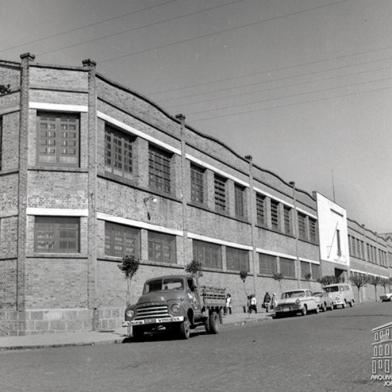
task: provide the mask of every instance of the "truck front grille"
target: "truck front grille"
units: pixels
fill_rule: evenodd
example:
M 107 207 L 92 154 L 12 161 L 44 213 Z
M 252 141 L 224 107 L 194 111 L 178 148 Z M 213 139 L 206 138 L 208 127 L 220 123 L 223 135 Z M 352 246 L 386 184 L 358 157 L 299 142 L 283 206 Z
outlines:
M 142 306 L 138 306 L 136 310 L 136 314 L 134 318 L 134 320 L 141 320 L 153 318 L 169 318 L 170 316 L 168 310 L 168 306 L 166 305 L 154 305 L 148 304 L 150 305 Z

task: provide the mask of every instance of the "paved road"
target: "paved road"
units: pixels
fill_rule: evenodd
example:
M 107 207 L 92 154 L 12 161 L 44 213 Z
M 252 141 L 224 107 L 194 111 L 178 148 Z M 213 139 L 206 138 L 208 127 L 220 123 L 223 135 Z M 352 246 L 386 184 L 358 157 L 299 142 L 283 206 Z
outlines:
M 241 327 L 227 326 L 218 336 L 195 334 L 189 341 L 163 340 L 91 347 L 79 347 L 57 348 L 16 352 L 0 352 L 0 392 L 7 392 L 91 392 L 99 392 L 212 391 L 236 392 L 245 391 L 269 392 L 360 391 L 366 392 L 387 390 L 380 384 L 372 384 L 369 380 L 372 336 L 370 330 L 379 325 L 392 321 L 392 303 L 366 305 L 321 314 L 267 321 Z

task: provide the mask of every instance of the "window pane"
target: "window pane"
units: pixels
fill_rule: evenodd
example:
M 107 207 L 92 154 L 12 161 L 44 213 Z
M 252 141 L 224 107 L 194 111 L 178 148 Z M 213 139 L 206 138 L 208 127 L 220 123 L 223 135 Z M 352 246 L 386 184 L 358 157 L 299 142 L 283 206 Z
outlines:
M 56 217 L 41 217 L 37 216 L 35 219 L 35 232 L 34 247 L 36 252 L 65 253 L 74 253 L 79 252 L 80 222 L 80 218 Z
M 309 218 L 309 225 L 310 237 L 310 241 L 313 243 L 317 243 L 317 222 L 315 219 L 311 218 Z
M 37 125 L 38 137 L 38 162 L 47 163 L 69 165 L 76 166 L 79 162 L 79 116 L 71 114 L 46 113 L 40 112 L 37 117 L 38 127 Z
M 305 279 L 306 277 L 306 275 L 311 273 L 310 263 L 308 262 L 301 261 L 300 263 L 301 273 L 301 278 Z
M 244 194 L 245 188 L 236 184 L 235 185 L 235 216 L 239 218 L 243 218 L 245 217 L 244 204 Z
M 105 222 L 105 254 L 110 256 L 123 257 L 127 255 L 131 256 L 140 257 L 140 230 L 135 228 L 114 223 L 109 222 Z
M 176 236 L 172 235 L 148 231 L 148 248 L 149 260 L 158 262 L 171 263 L 176 263 Z
M 313 280 L 318 280 L 320 277 L 320 265 L 311 263 L 312 277 Z
M 226 253 L 227 269 L 230 270 L 239 271 L 243 270 L 249 272 L 249 252 L 245 250 L 235 248 L 227 247 L 226 248 Z
M 264 254 L 259 254 L 259 266 L 260 274 L 271 275 L 277 273 L 277 257 L 272 255 Z
M 279 205 L 279 202 L 275 201 L 276 200 L 271 199 L 271 225 L 272 229 L 278 231 L 279 229 L 279 213 L 278 209 Z
M 215 207 L 216 211 L 225 212 L 226 210 L 226 179 L 215 174 L 214 178 L 215 200 Z
M 193 259 L 196 261 L 201 262 L 203 267 L 211 268 L 222 269 L 222 259 L 221 246 L 216 244 L 205 242 L 203 241 L 193 240 Z
M 293 234 L 292 233 L 292 229 L 291 210 L 293 210 L 289 207 L 288 206 L 284 206 L 284 219 L 285 233 L 289 235 Z
M 306 216 L 303 214 L 299 212 L 298 213 L 298 234 L 299 238 L 305 240 L 307 239 L 306 232 Z
M 265 196 L 260 194 L 256 194 L 256 207 L 257 221 L 257 225 L 261 226 L 265 226 L 265 220 L 266 222 L 265 215 Z
M 291 277 L 295 278 L 295 262 L 293 259 L 289 259 L 281 257 L 280 258 L 280 272 L 286 277 Z
M 200 203 L 200 204 L 204 203 L 204 177 L 205 169 L 199 167 L 195 165 L 191 165 L 191 199 L 193 202 Z
M 172 154 L 151 145 L 149 147 L 149 186 L 154 189 L 166 193 L 170 193 L 171 189 L 170 179 L 171 175 L 170 167 Z

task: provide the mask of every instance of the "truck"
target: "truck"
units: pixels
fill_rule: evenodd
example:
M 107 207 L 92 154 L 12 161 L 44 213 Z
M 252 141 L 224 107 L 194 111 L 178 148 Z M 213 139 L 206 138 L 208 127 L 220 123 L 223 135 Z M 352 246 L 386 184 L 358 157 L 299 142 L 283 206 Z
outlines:
M 217 334 L 222 323 L 222 314 L 226 299 L 225 289 L 208 286 L 197 286 L 195 277 L 185 275 L 169 275 L 157 277 L 147 280 L 143 286 L 143 292 L 136 304 L 128 306 L 125 311 L 125 320 L 132 328 L 133 339 L 141 340 L 146 333 L 153 334 L 163 332 L 171 332 L 184 339 L 189 339 L 190 331 L 200 326 L 204 327 L 207 333 Z

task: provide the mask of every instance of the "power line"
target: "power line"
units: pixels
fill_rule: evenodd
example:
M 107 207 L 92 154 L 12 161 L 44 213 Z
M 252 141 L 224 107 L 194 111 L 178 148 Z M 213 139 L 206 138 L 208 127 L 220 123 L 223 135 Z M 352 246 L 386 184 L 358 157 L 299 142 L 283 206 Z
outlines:
M 353 83 L 349 85 L 343 86 L 326 88 L 305 92 L 294 94 L 283 97 L 270 99 L 270 98 L 255 101 L 244 104 L 241 104 L 217 107 L 218 108 L 204 110 L 193 112 L 188 112 L 188 115 L 192 115 L 205 113 L 218 111 L 219 110 L 223 110 L 246 106 L 253 105 L 260 103 L 276 101 L 284 99 L 290 98 L 317 93 L 320 93 L 328 91 L 335 90 L 341 88 L 349 88 L 355 86 L 376 82 L 383 81 L 388 81 L 392 80 L 390 76 L 386 78 L 381 78 L 368 81 L 364 82 Z
M 159 49 L 185 43 L 204 38 L 225 33 L 231 31 L 243 29 L 249 27 L 274 20 L 281 19 L 307 12 L 328 7 L 349 1 L 350 0 L 341 0 L 314 7 L 309 8 L 291 13 L 274 17 L 269 18 L 260 20 L 243 25 L 228 28 L 215 32 L 208 33 L 193 37 L 172 42 L 167 44 L 156 46 L 152 48 L 145 49 L 127 53 L 122 55 L 112 57 L 101 60 L 100 59 L 100 63 L 104 63 L 128 57 L 145 53 Z
M 186 86 L 169 89 L 161 90 L 153 92 L 151 91 L 146 93 L 152 95 L 162 94 L 175 91 L 183 90 L 206 85 L 210 85 L 212 83 L 217 83 L 250 77 L 255 75 L 264 74 L 268 74 L 274 72 L 278 72 L 300 67 L 318 64 L 326 62 L 331 61 L 331 58 L 324 58 L 324 59 L 301 63 L 277 68 L 273 68 L 265 70 L 237 76 L 218 79 L 201 82 Z M 350 57 L 365 55 L 372 53 L 388 50 L 392 50 L 392 46 L 389 46 L 380 48 L 370 49 L 366 51 L 356 52 L 339 56 L 335 56 L 332 60 L 334 61 Z M 358 63 L 358 65 L 363 65 L 368 63 Z M 382 61 L 380 60 L 375 60 L 375 62 Z M 281 80 L 279 79 L 273 79 L 276 80 Z M 368 62 L 370 63 L 374 61 Z
M 38 55 L 45 55 L 50 53 L 54 53 L 62 50 L 71 48 L 83 45 L 87 43 L 95 42 L 100 40 L 109 38 L 127 33 L 133 31 L 135 31 L 149 27 L 157 26 L 157 25 L 170 22 L 187 17 L 192 16 L 216 9 L 224 7 L 237 3 L 247 1 L 245 0 L 235 0 L 230 2 L 223 4 L 188 13 L 188 14 L 181 15 L 170 18 L 164 19 L 148 24 L 124 30 L 120 32 L 105 35 L 95 38 L 83 41 L 80 41 L 77 43 L 65 46 L 51 50 L 38 53 Z
M 392 89 L 392 85 L 387 87 L 377 88 L 369 90 L 358 92 L 354 92 L 340 95 L 336 95 L 331 97 L 326 97 L 313 100 L 310 100 L 280 105 L 276 105 L 262 108 L 243 111 L 226 114 L 207 117 L 193 120 L 196 121 L 205 121 L 219 118 L 230 117 L 251 113 L 264 111 L 281 108 L 300 105 L 325 101 L 338 98 L 342 98 L 359 94 L 375 92 L 388 90 Z
M 212 91 L 212 93 L 236 90 L 235 94 L 220 96 L 184 103 L 176 104 L 176 106 L 183 106 L 215 101 L 229 98 L 255 94 L 261 92 L 268 92 L 285 88 L 304 85 L 315 82 L 314 80 L 310 80 L 293 83 L 282 86 L 256 90 L 247 92 L 239 93 L 238 89 L 245 87 L 253 87 L 262 84 L 293 78 L 293 76 L 270 81 L 264 81 L 240 85 L 233 87 L 229 87 Z M 381 67 L 364 71 L 346 73 L 341 75 L 335 75 L 319 78 L 315 81 L 328 80 L 348 76 L 358 75 L 370 72 L 378 71 L 391 68 L 391 65 L 386 67 Z M 184 98 L 209 95 L 210 91 L 206 93 L 192 94 L 180 97 L 166 98 L 164 102 L 180 100 L 184 100 Z M 336 68 L 331 70 L 310 72 L 300 76 L 306 76 L 324 73 L 333 71 L 349 67 L 351 67 L 351 65 Z M 392 60 L 390 56 L 389 60 Z M 294 77 L 298 77 L 296 74 Z M 386 59 L 381 60 L 385 61 Z
M 21 44 L 16 45 L 6 48 L 0 50 L 0 52 L 4 52 L 10 50 L 25 46 L 53 38 L 63 35 L 78 31 L 110 21 L 122 18 L 126 16 L 134 15 L 135 14 L 148 10 L 161 7 L 170 3 L 176 2 L 178 0 L 168 0 L 170 1 L 163 2 L 157 5 L 150 6 L 134 11 L 126 13 L 121 15 L 108 18 L 104 19 L 100 21 L 81 26 L 73 29 L 67 30 L 49 35 L 28 41 Z

